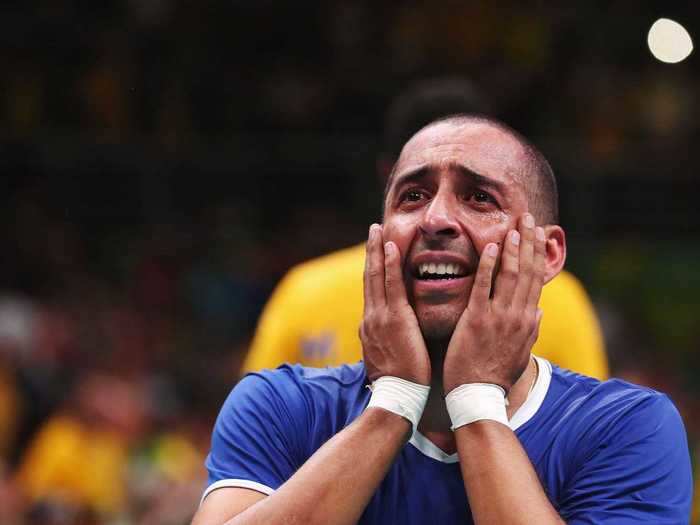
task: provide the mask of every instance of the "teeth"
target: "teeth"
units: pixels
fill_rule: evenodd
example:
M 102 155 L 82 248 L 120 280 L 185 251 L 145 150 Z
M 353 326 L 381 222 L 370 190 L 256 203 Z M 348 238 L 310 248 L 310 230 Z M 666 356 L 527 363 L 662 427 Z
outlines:
M 425 274 L 446 275 L 459 275 L 463 273 L 463 270 L 461 266 L 457 264 L 447 263 L 449 264 L 439 263 L 425 263 L 420 265 L 419 266 L 418 271 L 420 276 L 423 276 Z

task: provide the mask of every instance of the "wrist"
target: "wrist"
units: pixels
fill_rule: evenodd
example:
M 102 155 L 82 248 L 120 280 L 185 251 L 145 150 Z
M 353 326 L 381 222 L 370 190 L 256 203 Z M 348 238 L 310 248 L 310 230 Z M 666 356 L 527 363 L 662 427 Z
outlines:
M 383 376 L 376 380 L 369 387 L 372 392 L 367 408 L 381 408 L 398 415 L 409 421 L 413 433 L 416 429 L 426 404 L 430 390 L 429 386 L 418 384 L 394 376 Z
M 507 402 L 505 389 L 497 385 L 482 383 L 462 384 L 449 392 L 445 399 L 447 409 L 452 425 L 451 429 L 453 430 L 477 421 L 490 420 L 509 426 L 506 410 Z

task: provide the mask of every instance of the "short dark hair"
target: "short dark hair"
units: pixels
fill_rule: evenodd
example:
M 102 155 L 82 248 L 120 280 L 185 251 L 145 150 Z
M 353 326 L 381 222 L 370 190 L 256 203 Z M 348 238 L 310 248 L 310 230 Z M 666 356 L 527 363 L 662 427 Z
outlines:
M 522 146 L 528 161 L 528 165 L 525 175 L 532 180 L 533 184 L 528 185 L 528 206 L 539 224 L 558 224 L 559 220 L 558 205 L 558 192 L 555 175 L 549 163 L 540 150 L 520 133 L 503 122 L 493 117 L 477 113 L 460 113 L 437 118 L 414 133 L 443 122 L 452 123 L 456 125 L 475 123 L 480 123 L 492 126 L 504 132 L 513 138 Z M 384 193 L 385 199 L 395 174 L 396 162 L 387 180 Z

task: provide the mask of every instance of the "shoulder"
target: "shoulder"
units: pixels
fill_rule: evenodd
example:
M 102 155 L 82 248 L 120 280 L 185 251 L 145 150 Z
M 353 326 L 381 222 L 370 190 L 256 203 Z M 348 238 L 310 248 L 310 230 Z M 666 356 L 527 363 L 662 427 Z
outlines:
M 343 278 L 350 276 L 360 280 L 365 258 L 365 244 L 360 244 L 340 250 L 300 263 L 292 268 L 285 277 L 286 281 L 300 287 L 306 288 L 311 284 L 315 284 L 321 282 L 325 284 L 335 281 L 341 282 Z
M 602 382 L 559 369 L 552 376 L 552 391 L 555 408 L 549 414 L 551 425 L 544 431 L 553 438 L 548 472 L 553 473 L 549 487 L 557 502 L 559 512 L 568 522 L 661 523 L 680 523 L 686 519 L 691 497 L 692 480 L 687 439 L 682 419 L 670 399 L 663 393 L 617 379 Z
M 298 364 L 284 364 L 274 369 L 265 369 L 258 372 L 252 372 L 243 377 L 241 383 L 245 382 L 262 381 L 266 383 L 283 389 L 293 385 L 308 387 L 314 385 L 332 384 L 338 387 L 348 387 L 354 385 L 359 381 L 364 381 L 365 371 L 363 362 L 339 366 L 318 368 L 305 366 Z
M 616 378 L 603 381 L 572 371 L 552 365 L 552 388 L 556 391 L 556 395 L 571 402 L 584 403 L 593 403 L 589 409 L 603 412 L 647 403 L 653 404 L 657 403 L 673 405 L 665 394 L 648 387 L 638 385 Z
M 655 390 L 616 379 L 601 381 L 554 366 L 551 383 L 551 409 L 557 416 L 558 420 L 555 426 L 559 426 L 561 431 L 571 435 L 581 451 L 580 442 L 593 446 L 607 446 L 612 441 L 621 443 L 644 436 L 685 436 L 684 428 L 678 411 L 668 396 Z
M 273 370 L 269 369 L 247 374 L 236 385 L 225 404 L 232 408 L 239 409 L 243 406 L 253 406 L 258 408 L 262 405 L 271 405 L 278 408 L 280 404 L 293 411 L 308 411 L 330 402 L 355 401 L 364 395 L 365 373 L 364 364 L 360 362 L 350 365 L 343 365 L 338 367 L 316 368 L 285 364 Z

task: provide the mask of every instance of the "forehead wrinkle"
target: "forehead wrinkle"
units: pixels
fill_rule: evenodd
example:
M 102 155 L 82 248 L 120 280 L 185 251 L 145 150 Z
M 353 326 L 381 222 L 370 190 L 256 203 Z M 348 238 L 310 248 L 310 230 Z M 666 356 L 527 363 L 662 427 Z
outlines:
M 409 163 L 426 155 L 439 155 L 443 149 L 448 151 L 444 161 L 449 162 L 453 156 L 463 154 L 468 162 L 472 156 L 477 155 L 481 158 L 490 158 L 502 160 L 506 156 L 523 168 L 529 163 L 527 148 L 512 134 L 496 126 L 481 122 L 461 123 L 440 122 L 434 125 L 426 127 L 409 140 L 398 159 L 397 166 Z
M 532 162 L 529 157 L 527 148 L 509 131 L 491 123 L 479 121 L 456 122 L 444 121 L 427 126 L 418 132 L 405 144 L 390 175 L 385 191 L 385 197 L 397 183 L 403 172 L 413 164 L 412 172 L 427 164 L 433 164 L 441 167 L 456 162 L 472 172 L 479 173 L 469 165 L 478 164 L 489 158 L 502 165 L 501 175 L 507 180 L 511 180 L 525 190 L 525 183 L 531 169 Z M 439 156 L 439 159 L 430 159 L 431 156 Z M 444 149 L 447 154 L 441 154 Z

